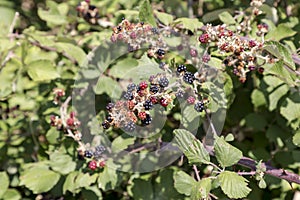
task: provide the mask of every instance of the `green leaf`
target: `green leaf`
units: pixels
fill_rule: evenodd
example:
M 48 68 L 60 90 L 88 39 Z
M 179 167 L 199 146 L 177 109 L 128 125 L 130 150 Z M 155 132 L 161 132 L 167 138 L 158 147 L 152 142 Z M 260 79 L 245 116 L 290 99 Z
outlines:
M 226 12 L 221 12 L 223 13 L 219 14 L 219 19 L 224 23 L 228 25 L 235 24 L 236 22 L 234 18 L 232 16 L 228 11 L 224 11 Z
M 59 52 L 64 52 L 69 56 L 76 60 L 80 66 L 84 65 L 87 61 L 87 57 L 84 51 L 79 47 L 74 45 L 75 44 L 60 42 L 56 42 L 54 46 L 58 49 Z
M 222 167 L 226 167 L 231 166 L 237 163 L 242 157 L 243 156 L 241 151 L 235 147 L 226 142 L 223 137 L 218 137 L 220 138 L 217 138 L 214 146 L 215 154 L 218 161 Z
M 97 84 L 94 87 L 94 92 L 97 94 L 101 94 L 105 93 L 109 95 L 112 98 L 118 98 L 121 96 L 122 90 L 118 82 L 109 77 L 105 76 L 101 76 L 98 80 Z
M 295 130 L 299 129 L 300 127 L 300 94 L 297 92 L 294 93 L 287 98 L 286 98 L 282 104 L 281 108 L 280 106 L 280 111 L 281 115 L 287 119 L 289 124 L 291 124 L 292 128 Z
M 117 185 L 119 177 L 119 172 L 117 170 L 107 167 L 105 167 L 103 171 L 99 174 L 98 181 L 98 187 L 102 189 L 104 191 L 110 190 L 114 189 Z
M 269 32 L 265 37 L 266 40 L 275 41 L 279 41 L 283 39 L 284 38 L 290 37 L 296 34 L 297 32 L 291 29 L 291 28 L 284 24 L 279 24 L 278 27 L 277 27 Z
M 300 147 L 300 131 L 299 129 L 293 137 L 293 142 L 296 146 Z
M 267 65 L 265 65 L 266 72 L 273 74 L 279 77 L 285 79 L 283 80 L 289 84 L 293 84 L 296 78 L 295 75 L 290 72 L 284 65 L 284 61 L 282 59 L 272 65 L 270 66 L 272 67 L 267 67 Z
M 234 141 L 234 137 L 232 133 L 229 133 L 227 136 L 226 134 L 225 141 L 228 142 Z
M 65 16 L 63 12 L 62 14 L 59 8 L 59 4 L 56 3 L 56 2 L 49 0 L 45 3 L 47 3 L 48 10 L 44 10 L 41 8 L 38 9 L 38 14 L 41 19 L 47 22 L 48 26 L 52 26 L 61 25 L 65 24 L 67 22 L 66 18 L 66 14 Z
M 169 14 L 161 12 L 155 10 L 154 12 L 159 21 L 163 23 L 165 25 L 170 25 L 173 21 L 173 16 Z
M 63 194 L 66 194 L 67 191 L 69 191 L 73 193 L 77 193 L 81 191 L 83 187 L 89 187 L 93 182 L 94 184 L 97 178 L 97 174 L 95 174 L 91 176 L 87 173 L 77 172 L 79 171 L 74 171 L 69 174 L 68 175 L 63 185 Z
M 28 69 L 27 71 L 29 76 L 35 81 L 46 81 L 53 80 L 60 77 L 60 76 L 57 71 L 52 62 L 48 60 L 39 60 L 29 63 L 27 67 Z
M 184 194 L 188 196 L 192 195 L 191 194 L 192 189 L 195 184 L 196 184 L 196 180 L 186 173 L 182 171 L 179 171 L 175 173 L 173 179 L 174 177 L 174 186 L 179 193 Z
M 209 154 L 201 142 L 197 139 L 195 137 L 192 133 L 183 129 L 176 129 L 175 131 L 174 129 L 175 139 L 176 142 L 179 147 L 187 157 L 189 161 L 189 163 L 203 163 L 207 164 L 210 162 L 210 158 Z
M 138 65 L 138 63 L 136 59 L 131 58 L 127 58 L 118 62 L 114 65 L 112 67 L 109 71 L 109 74 L 116 78 L 123 78 L 127 76 L 129 76 L 130 73 L 128 72 L 132 72 Z
M 134 144 L 134 143 L 136 139 L 135 137 L 131 137 L 127 135 L 123 134 L 125 135 L 122 135 L 113 140 L 111 148 L 112 152 L 119 152 L 125 149 L 130 145 Z
M 153 10 L 150 4 L 149 0 L 145 0 L 141 3 L 139 11 L 139 17 L 141 22 L 145 22 L 150 24 L 155 27 L 157 26 L 156 23 L 155 19 L 153 15 Z
M 251 94 L 251 98 L 252 104 L 253 104 L 255 108 L 259 108 L 258 107 L 266 105 L 266 99 L 263 93 L 264 92 L 259 91 L 261 90 L 255 89 L 254 89 Z
M 151 182 L 149 180 L 145 180 L 137 178 L 135 179 L 133 179 L 132 184 L 133 184 L 130 190 L 133 195 L 133 199 L 138 200 L 150 199 L 154 199 L 153 188 Z
M 246 121 L 246 126 L 253 128 L 255 130 L 261 130 L 261 131 L 265 129 L 265 128 L 268 124 L 268 123 L 264 117 L 263 116 L 256 113 L 251 113 L 247 115 L 245 119 Z
M 2 197 L 7 190 L 9 186 L 9 178 L 6 172 L 0 172 L 0 181 L 1 185 L 0 190 L 0 198 Z
M 258 186 L 260 187 L 258 188 L 264 189 L 268 186 L 267 185 L 264 179 L 261 179 L 259 182 Z
M 204 178 L 192 186 L 191 194 L 191 198 L 192 200 L 207 199 L 210 191 L 211 189 L 211 179 L 209 178 Z
M 295 64 L 293 60 L 290 52 L 285 46 L 278 42 L 274 41 L 268 41 L 264 43 L 264 49 L 279 59 L 282 59 L 286 65 L 290 67 L 291 69 L 295 70 Z
M 22 199 L 22 197 L 18 191 L 19 190 L 13 189 L 8 189 L 3 196 L 2 199 L 7 200 L 18 200 Z
M 0 7 L 0 19 L 1 17 L 0 26 L 0 35 L 5 35 L 5 36 L 9 33 L 9 29 L 14 17 L 15 11 L 12 9 L 7 7 L 1 6 Z
M 53 170 L 58 172 L 62 174 L 67 174 L 75 170 L 76 166 L 76 164 L 69 155 L 64 154 L 60 152 L 55 152 L 50 154 L 50 166 Z
M 192 18 L 194 19 L 189 18 L 181 17 L 183 18 L 178 18 L 173 22 L 176 24 L 182 24 L 183 28 L 186 29 L 187 29 L 193 32 L 198 29 L 200 29 L 203 25 L 204 24 L 197 19 L 198 18 Z
M 58 181 L 60 177 L 61 176 L 57 173 L 50 170 L 45 166 L 41 166 L 40 164 L 32 167 L 24 171 L 24 172 L 20 177 L 20 185 L 23 185 L 30 189 L 34 194 L 38 194 L 49 191 L 50 190 L 55 186 Z
M 182 194 L 178 193 L 176 189 L 174 187 L 174 183 L 173 176 L 174 178 L 175 169 L 171 168 L 172 169 L 166 169 L 159 172 L 159 174 L 155 180 L 154 187 L 154 198 L 152 199 L 162 200 L 179 199 L 183 199 L 184 196 Z
M 81 192 L 82 192 L 82 195 L 83 199 L 94 200 L 101 200 L 103 199 L 101 191 L 96 187 L 98 186 L 90 186 L 92 187 L 88 187 L 84 188 Z
M 224 193 L 230 198 L 234 198 L 234 199 L 247 197 L 251 190 L 247 185 L 248 180 L 239 175 L 234 172 L 226 171 L 219 173 L 218 179 L 221 184 L 221 188 Z

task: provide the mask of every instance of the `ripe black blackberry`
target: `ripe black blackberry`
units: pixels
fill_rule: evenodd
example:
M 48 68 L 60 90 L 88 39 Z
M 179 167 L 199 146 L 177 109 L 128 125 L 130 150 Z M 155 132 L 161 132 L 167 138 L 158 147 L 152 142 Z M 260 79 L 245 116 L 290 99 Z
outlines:
M 129 122 L 126 124 L 125 123 L 124 130 L 128 132 L 133 132 L 135 130 L 136 126 L 134 122 L 131 121 Z
M 160 62 L 159 64 L 159 68 L 164 69 L 164 66 L 167 64 L 164 62 Z
M 99 158 L 103 153 L 106 149 L 103 145 L 99 145 L 95 147 L 94 156 L 95 158 Z
M 150 90 L 151 93 L 156 94 L 159 90 L 158 86 L 154 85 L 151 85 L 149 90 Z
M 163 78 L 160 78 L 158 82 L 161 87 L 167 87 L 169 84 L 169 80 L 165 77 L 161 77 Z
M 127 91 L 130 92 L 134 91 L 136 89 L 136 85 L 134 83 L 130 83 L 127 87 Z
M 185 65 L 180 64 L 179 66 L 178 64 L 177 71 L 178 73 L 185 72 L 186 72 L 187 69 Z
M 106 119 L 102 124 L 103 129 L 108 129 L 110 126 L 110 124 Z
M 195 78 L 194 74 L 190 72 L 186 72 L 183 77 L 183 79 L 186 83 L 193 84 L 193 82 L 195 79 Z
M 201 102 L 197 102 L 194 106 L 194 108 L 197 112 L 201 112 L 205 109 L 204 104 L 204 103 L 200 101 Z
M 182 90 L 178 90 L 175 95 L 177 96 L 175 97 L 182 98 L 184 97 L 184 91 Z
M 143 120 L 141 120 L 143 126 L 144 125 L 149 125 L 151 123 L 152 119 L 152 117 L 148 114 L 146 114 L 146 118 Z
M 88 158 L 92 158 L 94 154 L 93 155 L 93 151 L 89 150 L 85 150 L 84 155 L 84 157 Z
M 128 92 L 124 92 L 126 93 L 122 96 L 127 100 L 132 100 L 134 97 L 132 93 L 132 92 L 127 91 Z
M 149 110 L 152 109 L 153 105 L 152 101 L 148 99 L 147 99 L 143 105 L 145 109 L 145 110 Z
M 107 110 L 110 111 L 111 111 L 114 106 L 114 103 L 108 103 L 106 107 Z
M 151 29 L 152 33 L 157 34 L 159 34 L 159 32 L 158 28 L 153 28 Z
M 162 49 L 158 49 L 156 52 L 158 56 L 164 56 L 165 55 L 165 51 Z
M 110 115 L 108 115 L 106 119 L 108 122 L 112 122 L 113 121 L 113 117 Z

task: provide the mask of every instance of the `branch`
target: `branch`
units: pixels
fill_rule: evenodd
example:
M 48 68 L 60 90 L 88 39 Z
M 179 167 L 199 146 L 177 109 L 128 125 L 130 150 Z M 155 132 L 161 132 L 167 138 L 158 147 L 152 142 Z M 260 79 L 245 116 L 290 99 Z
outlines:
M 267 170 L 263 173 L 282 179 L 283 179 L 291 183 L 295 183 L 300 184 L 300 176 L 297 174 L 290 172 L 287 171 L 283 169 L 278 169 L 265 162 L 261 162 L 261 167 L 265 168 Z M 257 162 L 257 161 L 247 157 L 242 157 L 238 162 L 237 164 L 241 166 L 243 166 L 252 170 L 252 171 L 256 171 L 257 167 L 256 168 Z M 212 131 L 214 135 L 218 135 L 210 118 L 206 110 L 206 115 L 209 125 L 212 129 Z M 207 146 L 209 145 L 205 146 L 206 150 L 208 151 L 211 156 L 215 156 L 213 148 L 213 146 Z

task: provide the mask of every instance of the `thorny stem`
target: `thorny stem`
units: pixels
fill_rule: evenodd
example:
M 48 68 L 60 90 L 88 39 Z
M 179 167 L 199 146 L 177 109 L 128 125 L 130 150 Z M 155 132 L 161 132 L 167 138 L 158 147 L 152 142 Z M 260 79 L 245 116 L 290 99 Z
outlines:
M 287 171 L 283 169 L 278 169 L 265 162 L 264 161 L 261 165 L 261 167 L 263 167 L 267 170 L 263 173 L 282 179 L 283 179 L 289 182 L 290 183 L 295 183 L 300 184 L 300 176 L 297 174 L 290 172 Z M 241 166 L 243 166 L 252 170 L 252 171 L 256 171 L 257 167 L 255 166 L 257 165 L 257 161 L 247 157 L 242 157 L 238 162 L 237 164 Z M 215 156 L 214 149 L 213 151 L 213 146 L 205 146 L 206 150 L 208 151 L 211 156 Z M 211 120 L 208 120 L 210 124 L 210 126 L 214 132 L 215 136 L 217 134 L 215 131 L 214 126 Z M 210 119 L 208 115 L 206 114 L 208 119 Z
M 201 179 L 199 175 L 199 170 L 198 170 L 196 165 L 193 165 L 193 167 L 196 177 L 197 181 L 200 181 Z

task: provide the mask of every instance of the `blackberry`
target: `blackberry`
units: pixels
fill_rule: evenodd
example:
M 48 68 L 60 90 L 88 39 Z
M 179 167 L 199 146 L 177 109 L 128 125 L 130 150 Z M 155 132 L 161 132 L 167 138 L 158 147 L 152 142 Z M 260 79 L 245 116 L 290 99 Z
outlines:
M 159 32 L 158 28 L 153 28 L 151 29 L 152 33 L 157 34 L 159 34 Z
M 84 153 L 84 157 L 88 158 L 92 158 L 94 154 L 93 153 L 91 150 L 86 150 Z
M 187 69 L 186 66 L 181 64 L 182 65 L 178 65 L 177 70 L 178 73 L 185 72 L 186 72 Z
M 184 91 L 182 90 L 178 90 L 176 94 L 175 93 L 176 97 L 181 98 L 185 97 L 184 96 Z
M 190 72 L 186 72 L 183 77 L 183 79 L 186 83 L 191 84 L 193 84 L 193 82 L 195 79 L 195 78 L 194 74 Z
M 126 93 L 122 96 L 127 100 L 132 100 L 134 97 L 132 93 L 132 92 L 127 91 L 128 92 L 124 92 Z
M 134 131 L 136 127 L 134 122 L 131 121 L 129 122 L 124 126 L 124 130 L 128 132 L 133 132 Z
M 167 64 L 164 62 L 160 62 L 159 64 L 159 68 L 164 69 L 164 66 Z
M 154 85 L 151 85 L 149 90 L 150 90 L 151 93 L 156 94 L 159 90 L 158 86 Z
M 113 121 L 113 117 L 110 115 L 108 115 L 106 119 L 108 122 L 112 122 Z
M 110 127 L 110 123 L 106 120 L 102 123 L 103 129 L 108 129 Z
M 103 153 L 106 149 L 103 145 L 99 145 L 95 147 L 94 156 L 96 158 L 98 158 L 102 155 L 100 154 L 104 154 Z
M 145 109 L 145 110 L 149 110 L 152 109 L 153 105 L 152 101 L 148 99 L 147 99 L 143 105 Z
M 167 87 L 169 84 L 169 80 L 165 77 L 161 77 L 163 78 L 160 78 L 158 82 L 161 87 Z
M 148 114 L 146 114 L 146 118 L 143 120 L 141 120 L 143 126 L 144 125 L 149 125 L 151 123 L 152 119 L 152 117 Z
M 139 90 L 143 90 L 147 88 L 148 86 L 148 84 L 144 81 L 140 83 L 139 86 Z
M 194 105 L 194 109 L 198 112 L 202 112 L 204 109 L 204 103 L 202 102 L 198 102 Z
M 136 85 L 133 83 L 129 84 L 127 87 L 127 91 L 130 92 L 134 91 L 136 89 Z
M 114 106 L 114 104 L 112 103 L 108 103 L 106 107 L 107 110 L 110 111 L 111 111 Z
M 97 162 L 94 160 L 93 160 L 89 162 L 88 166 L 91 170 L 95 170 L 97 167 Z
M 165 51 L 162 49 L 158 49 L 156 52 L 158 56 L 164 56 L 165 55 Z

